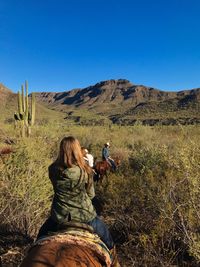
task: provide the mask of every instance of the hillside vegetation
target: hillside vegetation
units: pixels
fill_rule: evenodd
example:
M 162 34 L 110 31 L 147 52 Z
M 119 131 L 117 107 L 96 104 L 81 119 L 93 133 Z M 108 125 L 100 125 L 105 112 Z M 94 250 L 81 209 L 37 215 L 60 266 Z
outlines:
M 148 125 L 155 125 L 160 124 L 164 125 L 185 124 L 191 124 L 200 123 L 200 89 L 186 90 L 177 92 L 167 91 L 162 91 L 154 88 L 141 85 L 135 85 L 124 79 L 119 79 L 117 80 L 113 80 L 103 81 L 83 89 L 75 89 L 70 91 L 58 93 L 38 93 L 37 98 L 40 103 L 46 103 L 48 107 L 67 112 L 67 118 L 72 119 L 80 124 L 101 125 L 107 124 L 108 122 L 123 125 L 133 125 L 139 121 L 143 124 Z M 85 117 L 85 112 L 82 113 L 83 110 L 87 110 L 87 117 Z M 103 120 L 104 116 L 108 120 Z M 98 120 L 100 115 L 102 119 Z
M 103 215 L 104 219 L 111 228 L 112 233 L 117 233 L 117 240 L 119 256 L 122 266 L 200 266 L 200 235 L 199 220 L 200 201 L 199 197 L 200 191 L 200 127 L 195 125 L 187 126 L 161 126 L 151 127 L 138 124 L 134 126 L 77 126 L 66 122 L 65 124 L 54 123 L 38 124 L 33 128 L 31 138 L 21 140 L 12 125 L 2 123 L 0 135 L 1 141 L 1 147 L 8 147 L 14 151 L 10 154 L 0 156 L 0 206 L 1 228 L 11 231 L 18 231 L 34 238 L 39 228 L 49 212 L 53 192 L 47 174 L 47 168 L 57 155 L 59 142 L 63 136 L 74 135 L 79 139 L 82 145 L 90 149 L 93 155 L 100 159 L 102 146 L 105 142 L 110 141 L 111 145 L 111 153 L 113 157 L 117 155 L 121 157 L 121 165 L 116 173 L 110 173 L 108 180 L 104 180 L 102 185 L 96 185 L 96 193 L 104 202 L 104 210 Z M 4 142 L 8 139 L 14 141 L 10 146 Z M 2 251 L 2 260 L 4 263 L 6 252 Z M 24 255 L 19 252 L 18 260 Z M 17 266 L 11 263 L 7 266 Z

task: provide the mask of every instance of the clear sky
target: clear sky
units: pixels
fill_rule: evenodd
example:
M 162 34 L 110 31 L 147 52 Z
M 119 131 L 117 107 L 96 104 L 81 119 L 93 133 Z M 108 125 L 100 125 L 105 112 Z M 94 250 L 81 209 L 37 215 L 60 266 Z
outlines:
M 24 80 L 28 80 L 31 91 L 63 91 L 75 88 L 83 88 L 103 80 L 123 78 L 130 80 L 133 84 L 141 84 L 154 87 L 163 90 L 180 90 L 200 87 L 200 0 L 0 0 L 0 81 L 15 92 L 19 89 Z

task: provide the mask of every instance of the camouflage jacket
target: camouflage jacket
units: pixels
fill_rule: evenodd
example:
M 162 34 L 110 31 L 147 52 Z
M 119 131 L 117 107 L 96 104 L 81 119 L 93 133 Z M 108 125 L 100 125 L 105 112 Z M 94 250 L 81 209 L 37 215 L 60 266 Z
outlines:
M 54 221 L 61 223 L 65 221 L 74 221 L 86 223 L 90 221 L 96 217 L 96 213 L 91 201 L 91 199 L 95 196 L 93 183 L 87 190 L 86 186 L 88 182 L 88 174 L 75 165 L 71 168 L 67 168 L 63 170 L 57 167 L 55 163 L 49 166 L 49 177 L 52 183 L 54 191 L 54 196 L 51 208 L 51 216 Z

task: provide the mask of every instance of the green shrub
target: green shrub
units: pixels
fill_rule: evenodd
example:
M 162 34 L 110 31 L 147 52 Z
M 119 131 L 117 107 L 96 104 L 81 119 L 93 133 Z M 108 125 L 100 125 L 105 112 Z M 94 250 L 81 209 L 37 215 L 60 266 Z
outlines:
M 47 168 L 50 162 L 48 153 L 45 144 L 39 140 L 30 140 L 32 141 L 25 140 L 24 142 L 20 142 L 16 145 L 12 154 L 5 156 L 1 158 L 3 162 L 0 163 L 1 167 L 0 172 L 1 181 L 0 194 L 0 206 L 1 224 L 9 225 L 10 229 L 17 229 L 33 234 L 37 232 L 38 224 L 44 219 L 44 215 L 48 213 L 50 206 L 50 198 L 52 194 L 52 189 L 47 176 Z
M 120 236 L 124 232 L 125 243 L 117 248 L 128 262 L 126 266 L 150 266 L 198 266 L 200 262 L 200 232 L 199 227 L 200 211 L 200 145 L 199 138 L 200 130 L 199 126 L 150 127 L 138 125 L 132 127 L 108 126 L 90 126 L 92 127 L 58 124 L 35 125 L 32 137 L 23 141 L 19 141 L 7 123 L 1 137 L 2 142 L 9 132 L 17 141 L 13 148 L 15 152 L 0 159 L 0 209 L 1 223 L 8 225 L 11 229 L 18 228 L 34 236 L 50 210 L 51 200 L 53 191 L 48 178 L 47 167 L 57 155 L 59 143 L 64 135 L 75 135 L 80 141 L 81 145 L 89 148 L 95 157 L 101 158 L 101 150 L 105 142 L 110 141 L 111 145 L 111 156 L 120 156 L 121 164 L 117 172 L 109 174 L 108 181 L 104 180 L 102 185 L 96 185 L 96 191 L 105 204 L 104 219 L 110 226 L 116 223 L 120 226 Z

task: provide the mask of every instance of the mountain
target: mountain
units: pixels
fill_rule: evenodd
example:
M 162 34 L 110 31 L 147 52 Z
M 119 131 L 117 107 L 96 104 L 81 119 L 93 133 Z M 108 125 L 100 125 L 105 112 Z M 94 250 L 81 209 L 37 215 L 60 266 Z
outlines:
M 17 98 L 13 92 L 2 84 L 1 82 L 0 84 L 0 112 L 1 116 L 0 117 L 0 121 L 6 120 L 10 118 L 11 116 L 13 117 L 14 110 L 12 113 L 12 109 L 13 110 L 15 105 L 17 105 Z
M 1 83 L 0 84 L 0 102 L 1 104 L 5 104 L 5 103 L 9 97 L 11 94 L 12 96 L 12 91 L 10 90 Z
M 42 92 L 36 94 L 38 116 L 42 117 L 44 113 L 49 122 L 53 118 L 63 117 L 67 120 L 71 120 L 77 123 L 87 125 L 103 125 L 113 123 L 124 125 L 132 125 L 138 122 L 149 125 L 162 124 L 191 124 L 200 123 L 200 88 L 189 90 L 183 90 L 178 92 L 162 91 L 155 88 L 140 85 L 136 85 L 125 79 L 112 80 L 102 81 L 94 85 L 81 89 L 75 89 L 68 91 L 56 93 L 57 92 Z M 17 106 L 17 95 L 1 84 L 0 88 L 0 112 L 3 107 L 12 111 L 12 114 L 7 112 L 7 118 L 12 115 Z M 3 101 L 4 106 L 1 105 Z
M 0 114 L 1 114 L 0 118 L 0 122 L 11 123 L 15 122 L 14 121 L 14 112 L 18 110 L 17 98 L 17 94 L 13 93 L 11 90 L 6 87 L 1 83 L 0 84 Z M 58 122 L 63 120 L 64 116 L 64 114 L 58 111 L 55 111 L 46 107 L 45 106 L 45 105 L 40 103 L 36 103 L 36 109 L 37 111 L 36 115 L 37 123 L 39 124 L 43 124 L 47 123 L 51 121 L 56 121 Z
M 181 124 L 196 123 L 200 123 L 200 117 L 199 113 L 200 109 L 200 88 L 189 90 L 185 90 L 177 92 L 172 92 L 162 91 L 154 88 L 141 85 L 135 85 L 125 79 L 119 79 L 117 80 L 113 80 L 103 81 L 83 89 L 75 89 L 70 91 L 59 93 L 38 93 L 37 98 L 39 102 L 45 103 L 48 107 L 66 112 L 67 114 L 66 118 L 70 118 L 80 123 L 104 124 L 106 118 L 107 122 L 112 121 L 113 123 L 128 124 L 134 124 L 139 120 L 144 124 L 156 124 L 160 123 L 165 124 L 175 124 L 179 121 Z
M 134 85 L 127 80 L 120 79 L 118 80 L 113 80 L 103 81 L 92 86 L 82 89 L 75 89 L 67 92 L 61 93 L 42 93 L 38 94 L 38 98 L 43 101 L 53 104 L 60 104 L 71 105 L 77 107 L 92 107 L 104 104 L 120 104 L 125 105 L 129 104 L 136 105 L 142 102 L 157 100 L 161 101 L 165 99 L 174 98 L 177 93 L 171 92 L 165 92 L 157 90 L 153 88 L 142 86 Z

